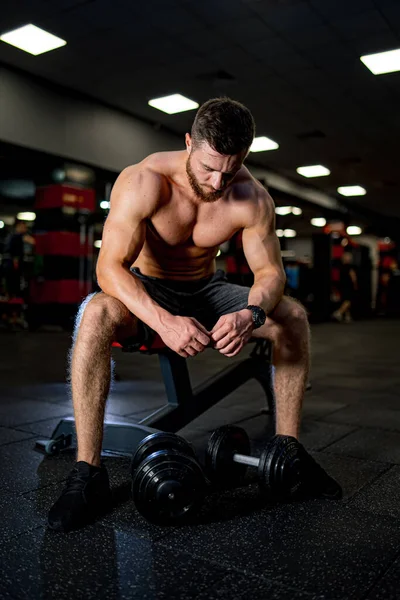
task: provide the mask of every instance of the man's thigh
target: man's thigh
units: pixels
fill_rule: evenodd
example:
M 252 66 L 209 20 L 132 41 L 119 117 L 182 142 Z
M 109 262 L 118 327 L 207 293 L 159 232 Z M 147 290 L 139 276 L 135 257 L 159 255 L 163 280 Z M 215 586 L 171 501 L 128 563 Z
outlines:
M 223 271 L 217 271 L 215 275 L 205 287 L 193 294 L 190 300 L 190 304 L 187 308 L 187 313 L 199 320 L 202 324 L 208 328 L 212 328 L 221 316 L 244 309 L 248 304 L 248 299 L 250 288 L 230 283 Z

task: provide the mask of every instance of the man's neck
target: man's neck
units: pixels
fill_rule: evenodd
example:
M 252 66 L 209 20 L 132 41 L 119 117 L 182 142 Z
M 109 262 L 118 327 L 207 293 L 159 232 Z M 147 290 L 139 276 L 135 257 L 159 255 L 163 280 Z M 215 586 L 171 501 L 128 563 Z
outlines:
M 204 200 L 196 194 L 191 185 L 186 171 L 186 164 L 188 159 L 188 155 L 186 151 L 182 151 L 182 154 L 179 158 L 178 165 L 177 163 L 176 179 L 184 191 L 186 199 L 192 204 L 197 207 L 205 204 Z

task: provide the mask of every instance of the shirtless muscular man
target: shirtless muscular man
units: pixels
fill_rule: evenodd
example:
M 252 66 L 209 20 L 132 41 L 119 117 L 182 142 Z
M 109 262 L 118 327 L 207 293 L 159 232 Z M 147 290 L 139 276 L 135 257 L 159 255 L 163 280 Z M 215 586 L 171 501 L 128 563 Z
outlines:
M 299 438 L 302 402 L 309 371 L 310 339 L 306 312 L 299 303 L 284 295 L 285 275 L 282 263 L 279 242 L 275 232 L 275 210 L 272 198 L 243 164 L 254 138 L 255 126 L 253 117 L 245 106 L 228 98 L 215 98 L 203 104 L 197 112 L 191 132 L 185 136 L 186 150 L 153 154 L 138 164 L 126 168 L 119 176 L 112 191 L 110 211 L 104 226 L 102 245 L 97 265 L 98 282 L 102 292 L 89 296 L 83 303 L 78 315 L 71 358 L 71 383 L 78 444 L 77 462 L 60 497 L 50 510 L 48 523 L 51 528 L 66 531 L 84 524 L 96 510 L 100 513 L 109 504 L 110 494 L 107 471 L 100 461 L 105 407 L 111 381 L 111 345 L 114 340 L 126 345 L 149 343 L 156 332 L 168 347 L 183 357 L 193 357 L 210 346 L 227 357 L 236 357 L 251 337 L 271 340 L 273 344 L 273 359 L 275 367 L 276 433 Z M 216 270 L 215 261 L 219 246 L 241 230 L 245 257 L 254 276 L 254 284 L 250 289 L 229 283 L 223 271 Z M 340 497 L 340 487 L 308 454 L 313 477 L 324 480 L 326 497 Z

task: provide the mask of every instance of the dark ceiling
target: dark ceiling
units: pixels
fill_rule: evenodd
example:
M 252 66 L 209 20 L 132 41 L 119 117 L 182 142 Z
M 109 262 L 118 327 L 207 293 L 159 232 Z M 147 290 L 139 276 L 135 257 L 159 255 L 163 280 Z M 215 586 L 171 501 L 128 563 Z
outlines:
M 400 73 L 375 76 L 359 61 L 360 55 L 400 48 L 400 0 L 147 0 L 143 2 L 124 0 L 20 0 L 1 7 L 1 33 L 31 22 L 65 39 L 69 43 L 63 48 L 35 57 L 0 42 L 0 61 L 51 81 L 84 93 L 143 118 L 159 123 L 182 135 L 191 125 L 193 112 L 168 116 L 146 105 L 151 98 L 178 92 L 200 102 L 219 94 L 227 94 L 246 103 L 255 115 L 258 135 L 265 135 L 280 143 L 280 150 L 251 155 L 251 160 L 299 182 L 314 186 L 335 197 L 338 185 L 359 184 L 367 188 L 367 196 L 348 200 L 352 205 L 400 217 L 400 171 L 397 164 L 400 127 Z M 333 171 L 329 177 L 307 180 L 296 174 L 295 167 L 319 163 Z

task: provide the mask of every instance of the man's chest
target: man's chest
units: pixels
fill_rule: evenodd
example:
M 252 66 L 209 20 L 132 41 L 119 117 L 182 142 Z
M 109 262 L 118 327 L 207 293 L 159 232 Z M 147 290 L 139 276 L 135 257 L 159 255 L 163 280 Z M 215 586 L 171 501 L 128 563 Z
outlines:
M 240 228 L 230 209 L 225 206 L 215 206 L 211 205 L 195 210 L 191 210 L 186 207 L 167 207 L 152 217 L 147 224 L 147 242 L 153 240 L 171 247 L 184 246 L 194 246 L 200 248 L 211 248 L 219 245 L 232 237 L 235 232 Z

